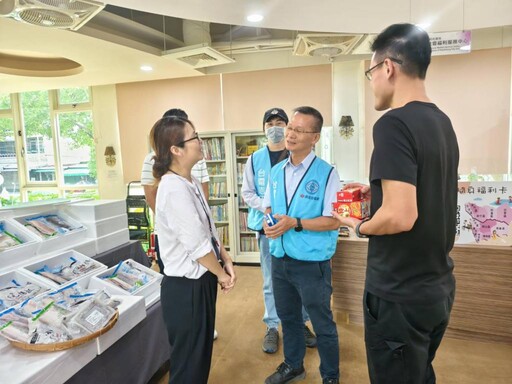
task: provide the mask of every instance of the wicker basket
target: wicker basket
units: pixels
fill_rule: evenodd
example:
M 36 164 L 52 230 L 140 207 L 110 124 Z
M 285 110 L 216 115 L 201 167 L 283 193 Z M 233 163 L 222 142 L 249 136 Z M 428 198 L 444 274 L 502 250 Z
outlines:
M 89 335 L 84 336 L 79 338 L 67 341 L 49 344 L 31 344 L 13 340 L 11 339 L 7 339 L 13 346 L 20 349 L 33 351 L 44 352 L 52 352 L 64 350 L 75 347 L 88 342 L 96 338 L 110 330 L 116 323 L 120 313 L 116 310 L 115 314 L 110 320 L 105 327 Z

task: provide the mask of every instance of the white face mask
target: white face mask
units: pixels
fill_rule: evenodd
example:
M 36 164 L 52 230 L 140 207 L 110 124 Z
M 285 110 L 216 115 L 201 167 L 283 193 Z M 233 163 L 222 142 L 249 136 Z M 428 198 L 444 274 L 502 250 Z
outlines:
M 284 127 L 274 126 L 269 128 L 265 131 L 265 133 L 266 137 L 274 144 L 281 143 L 284 139 Z

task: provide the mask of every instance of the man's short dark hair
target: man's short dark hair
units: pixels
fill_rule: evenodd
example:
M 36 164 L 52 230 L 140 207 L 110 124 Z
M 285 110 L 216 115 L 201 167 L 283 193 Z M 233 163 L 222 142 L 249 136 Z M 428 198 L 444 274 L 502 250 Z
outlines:
M 313 116 L 315 121 L 314 129 L 316 133 L 317 132 L 320 133 L 323 125 L 323 117 L 319 111 L 312 107 L 306 106 L 302 106 L 297 108 L 296 108 L 292 111 L 295 113 L 299 113 L 301 114 Z
M 371 46 L 372 52 L 375 52 L 375 61 L 379 62 L 387 58 L 392 58 L 402 60 L 401 68 L 402 72 L 409 76 L 425 79 L 427 70 L 431 59 L 431 47 L 428 34 L 422 29 L 412 24 L 404 23 L 402 24 L 393 24 L 382 31 L 376 38 Z
M 164 113 L 163 117 L 176 117 L 183 118 L 188 120 L 188 115 L 184 110 L 177 108 L 174 108 L 170 109 Z

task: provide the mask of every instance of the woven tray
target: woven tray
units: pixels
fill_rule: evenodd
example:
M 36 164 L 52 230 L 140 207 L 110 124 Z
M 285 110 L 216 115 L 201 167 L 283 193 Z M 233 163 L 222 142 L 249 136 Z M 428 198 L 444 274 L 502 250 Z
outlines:
M 11 344 L 13 346 L 20 349 L 33 351 L 46 352 L 52 352 L 64 350 L 86 343 L 96 338 L 110 330 L 116 323 L 120 313 L 116 310 L 115 314 L 110 320 L 105 327 L 89 335 L 68 341 L 49 344 L 31 344 L 13 340 L 11 339 L 7 339 Z

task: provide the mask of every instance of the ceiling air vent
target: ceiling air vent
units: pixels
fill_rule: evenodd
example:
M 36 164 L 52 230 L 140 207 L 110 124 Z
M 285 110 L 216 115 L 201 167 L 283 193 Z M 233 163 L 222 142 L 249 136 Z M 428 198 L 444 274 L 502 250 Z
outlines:
M 77 30 L 92 18 L 106 6 L 102 3 L 90 0 L 0 0 L 0 16 L 7 17 L 30 24 L 43 27 L 64 29 Z
M 360 54 L 362 55 L 366 55 L 370 54 L 370 56 L 373 52 L 371 50 L 371 46 L 373 42 L 377 36 L 376 34 L 368 34 L 363 37 L 356 47 L 353 48 L 351 54 L 356 55 Z
M 299 56 L 322 56 L 331 57 L 349 54 L 356 45 L 363 37 L 364 35 L 325 34 L 324 34 L 300 34 L 296 37 L 292 54 Z
M 163 57 L 180 61 L 187 64 L 195 69 L 230 63 L 234 63 L 234 60 L 214 49 L 207 44 L 200 44 L 187 47 L 164 51 L 162 54 Z

